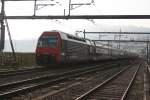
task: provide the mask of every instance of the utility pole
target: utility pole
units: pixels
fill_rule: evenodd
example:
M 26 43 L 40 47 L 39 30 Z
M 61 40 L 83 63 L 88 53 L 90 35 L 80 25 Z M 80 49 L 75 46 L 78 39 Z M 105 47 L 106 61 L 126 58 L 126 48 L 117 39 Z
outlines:
M 148 63 L 148 53 L 149 55 L 148 46 L 148 41 L 147 44 L 147 48 L 146 57 Z
M 1 25 L 1 33 L 0 46 L 0 50 L 2 53 L 4 49 L 5 39 L 5 29 L 4 20 L 6 24 L 9 37 L 11 46 L 13 53 L 14 61 L 16 61 L 15 51 L 13 45 L 10 32 L 8 24 L 7 19 L 5 19 L 3 18 L 7 15 L 5 15 L 4 4 L 4 0 L 1 0 L 1 5 L 2 3 L 1 10 L 1 21 L 0 19 Z
M 5 31 L 4 18 L 4 0 L 1 0 L 1 5 L 2 3 L 1 8 L 1 21 L 0 19 L 1 27 L 1 31 L 0 44 L 0 51 L 2 52 L 4 50 L 5 38 Z
M 69 11 L 68 16 L 70 16 L 71 8 L 71 0 L 69 0 Z
M 118 47 L 120 50 L 120 45 L 121 33 L 121 27 L 120 29 L 119 40 L 119 47 Z
M 37 0 L 35 0 L 34 3 L 34 16 L 36 16 L 36 9 L 37 11 L 36 6 L 37 1 L 36 3 Z
M 110 47 L 110 41 L 108 41 L 108 57 L 110 54 L 110 50 L 109 45 Z
M 100 31 L 99 33 L 99 41 L 101 37 L 100 35 Z
M 85 28 L 83 32 L 84 36 L 84 40 L 85 38 Z
M 12 50 L 14 63 L 16 63 L 16 55 L 15 50 L 13 45 L 13 41 L 12 40 L 10 31 L 7 19 L 5 19 L 5 21 L 6 25 L 9 38 L 10 43 Z M 5 16 L 6 16 L 6 15 L 5 14 Z

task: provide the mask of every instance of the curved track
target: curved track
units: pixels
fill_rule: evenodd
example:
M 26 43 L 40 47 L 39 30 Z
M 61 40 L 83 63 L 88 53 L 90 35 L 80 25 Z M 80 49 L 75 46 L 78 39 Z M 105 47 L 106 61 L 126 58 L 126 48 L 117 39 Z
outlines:
M 124 100 L 128 92 L 131 85 L 132 84 L 138 70 L 141 64 L 140 65 L 139 64 L 137 68 L 137 66 L 129 67 L 112 76 L 112 77 L 108 79 L 102 83 L 98 85 L 89 91 L 75 99 L 76 100 Z

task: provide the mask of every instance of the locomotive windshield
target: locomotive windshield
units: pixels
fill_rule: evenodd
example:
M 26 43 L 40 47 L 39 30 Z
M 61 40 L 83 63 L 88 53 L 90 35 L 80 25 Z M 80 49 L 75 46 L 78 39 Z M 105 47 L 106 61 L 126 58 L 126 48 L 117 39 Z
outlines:
M 38 44 L 38 47 L 56 47 L 57 43 L 57 36 L 53 35 L 49 36 L 44 36 L 40 37 Z

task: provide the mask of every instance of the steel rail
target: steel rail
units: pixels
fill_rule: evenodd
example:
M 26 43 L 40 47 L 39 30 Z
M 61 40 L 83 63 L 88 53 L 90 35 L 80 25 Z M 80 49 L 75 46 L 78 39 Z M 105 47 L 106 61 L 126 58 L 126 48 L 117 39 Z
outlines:
M 130 67 L 128 66 L 129 67 L 125 68 L 111 77 L 102 83 L 98 85 L 89 91 L 85 93 L 79 97 L 78 97 L 74 100 L 81 100 L 87 98 L 88 95 L 92 93 L 96 90 L 104 85 L 108 82 L 113 79 L 120 74 L 125 71 Z
M 0 71 L 0 77 L 13 76 L 11 75 L 23 74 L 37 71 L 42 70 L 46 70 L 48 68 L 41 67 L 40 68 L 36 68 L 24 69 L 15 70 L 5 71 Z
M 128 86 L 121 99 L 121 100 L 125 100 L 126 97 L 128 92 L 131 87 L 131 86 L 133 83 L 139 69 L 141 65 L 140 63 L 136 71 L 133 76 L 133 77 Z
M 49 74 L 37 77 L 31 78 L 32 79 L 27 79 L 19 81 L 11 82 L 12 83 L 1 84 L 0 87 L 1 89 L 5 87 L 8 87 L 12 85 L 17 85 L 27 82 L 31 81 L 35 80 L 33 81 L 40 80 L 45 78 L 49 78 L 47 77 L 51 78 L 52 76 L 52 78 L 61 76 L 67 74 L 68 74 L 79 71 L 83 70 L 87 69 L 86 68 L 84 69 L 78 69 L 71 71 L 62 73 L 55 75 Z M 89 68 L 88 67 L 88 69 L 89 69 Z
M 46 79 L 44 83 L 42 79 L 42 83 L 38 83 L 37 85 L 37 79 L 39 82 L 42 78 L 40 78 L 40 77 L 36 79 L 26 80 L 18 82 L 12 84 L 10 83 L 11 84 L 6 84 L 5 86 L 5 84 L 0 86 L 1 89 L 8 87 L 8 91 L 5 92 L 0 94 L 0 98 L 10 97 L 15 94 L 21 93 L 27 91 L 36 89 L 41 87 L 45 87 L 46 85 L 55 83 L 65 80 L 69 78 L 74 77 L 85 74 L 90 73 L 97 70 L 102 70 L 105 68 L 97 67 L 100 65 L 96 65 L 98 66 L 93 67 L 75 70 L 67 72 L 66 72 L 56 75 L 47 76 L 43 77 L 43 78 L 47 78 Z M 18 88 L 14 90 L 9 90 L 9 87 L 12 87 L 10 86 L 14 87 L 14 85 L 18 87 L 18 85 L 22 85 L 20 86 L 24 85 L 24 81 L 25 83 L 26 81 L 27 85 L 30 85 L 30 86 L 27 86 L 22 88 Z M 34 83 L 34 85 L 31 85 L 32 84 Z M 28 84 L 29 81 L 30 84 Z
M 15 75 L 19 75 L 31 73 L 32 72 L 41 71 L 45 70 L 43 71 L 47 70 L 46 71 L 51 69 L 48 67 L 38 66 L 40 67 L 33 68 L 29 68 L 14 70 L 8 70 L 0 71 L 0 78 L 3 77 L 1 78 L 10 76 Z M 76 67 L 78 67 L 77 65 Z M 53 66 L 52 68 L 54 68 Z M 91 64 L 91 66 L 92 66 L 92 65 Z
M 36 67 L 36 68 L 26 68 L 26 69 L 18 69 L 18 70 L 5 70 L 5 71 L 0 71 L 0 77 L 8 77 L 8 76 L 12 76 L 12 75 L 20 75 L 21 74 L 31 73 L 31 72 L 39 71 L 40 70 L 41 71 L 41 70 L 47 70 L 47 69 L 49 70 L 50 68 L 47 67 L 41 67 L 41 66 L 40 67 Z M 91 64 L 89 66 L 94 66 L 95 64 Z M 82 67 L 81 65 L 80 66 L 76 66 L 78 68 L 78 67 Z M 107 64 L 107 63 L 104 63 Z M 84 66 L 84 65 L 83 65 Z M 88 67 L 88 66 L 87 66 Z M 53 67 L 52 68 L 53 68 Z
M 25 91 L 29 90 L 33 90 L 33 89 L 41 87 L 46 85 L 49 84 L 55 83 L 66 79 L 70 78 L 71 76 L 67 77 L 61 76 L 63 77 L 52 79 L 54 80 L 50 81 L 39 84 L 32 85 L 30 86 L 17 89 L 14 90 L 9 92 L 10 91 L 0 94 L 0 97 L 5 97 L 6 95 L 6 97 L 11 95 Z M 71 77 L 74 77 L 78 75 L 74 75 L 74 76 Z M 80 73 L 79 75 L 81 75 Z M 30 81 L 32 81 L 31 79 Z M 93 70 L 92 69 L 92 71 L 93 71 Z
M 123 68 L 119 68 L 114 67 L 110 68 L 110 69 L 99 72 L 100 73 L 93 76 L 92 74 L 92 77 L 89 77 L 84 80 L 78 81 L 68 86 L 68 85 L 65 87 L 61 88 L 57 91 L 54 90 L 54 92 L 43 94 L 45 95 L 38 96 L 32 99 L 33 100 L 41 100 L 48 97 L 49 99 L 49 97 L 52 98 L 53 98 L 53 96 L 59 95 L 59 92 L 60 94 L 69 90 L 71 92 L 72 89 L 70 88 L 75 88 L 74 86 L 74 84 L 78 83 L 76 84 L 80 85 L 82 84 L 83 86 L 82 82 L 88 81 L 92 81 L 93 78 L 101 77 L 103 81 L 103 78 L 108 76 L 111 75 L 112 72 L 114 71 L 114 72 L 119 70 L 117 69 L 121 70 Z M 69 94 L 68 94 L 69 96 L 71 95 Z M 72 98 L 71 96 L 70 100 Z M 65 98 L 63 99 L 67 100 Z M 60 95 L 59 97 L 61 97 Z M 65 97 L 67 96 L 63 96 Z M 69 98 L 67 99 L 69 100 Z M 78 85 L 75 85 L 76 86 Z
M 29 73 L 37 71 L 40 71 L 45 70 L 43 71 L 48 70 L 51 68 L 45 67 L 38 67 L 36 68 L 31 68 L 25 69 L 11 70 L 4 71 L 0 71 L 0 77 L 6 77 L 14 75 L 17 75 Z M 92 66 L 92 65 L 91 64 L 91 66 Z
M 89 91 L 80 96 L 75 99 L 76 100 L 86 100 L 84 99 L 88 98 L 89 95 L 93 93 L 98 89 L 110 82 L 110 81 L 114 79 L 122 73 L 126 71 L 130 66 L 128 66 L 128 67 L 122 70 L 111 77 L 102 83 L 98 85 Z M 123 95 L 122 99 L 120 100 L 123 100 L 124 99 L 129 88 L 131 86 L 131 82 L 130 81 L 130 86 L 128 86 L 128 88 Z M 136 73 L 139 68 L 141 66 L 139 65 L 136 71 Z M 134 74 L 134 76 L 135 76 L 135 75 Z M 132 81 L 133 83 L 133 80 Z

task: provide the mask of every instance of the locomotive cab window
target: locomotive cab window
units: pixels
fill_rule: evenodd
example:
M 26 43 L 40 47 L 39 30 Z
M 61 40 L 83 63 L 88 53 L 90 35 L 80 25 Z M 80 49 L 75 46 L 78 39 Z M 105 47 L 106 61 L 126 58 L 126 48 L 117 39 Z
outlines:
M 56 47 L 57 45 L 57 40 L 58 40 L 56 35 L 53 35 L 49 36 L 43 36 L 39 39 L 38 46 L 39 47 Z

